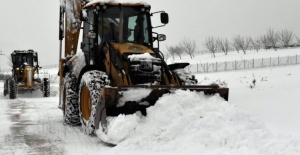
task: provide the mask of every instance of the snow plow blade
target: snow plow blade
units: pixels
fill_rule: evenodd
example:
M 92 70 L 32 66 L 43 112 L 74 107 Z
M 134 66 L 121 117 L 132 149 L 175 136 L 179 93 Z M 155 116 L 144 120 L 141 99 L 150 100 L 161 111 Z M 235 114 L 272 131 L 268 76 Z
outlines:
M 132 114 L 139 111 L 144 115 L 146 115 L 146 108 L 151 106 L 155 104 L 158 99 L 165 94 L 179 89 L 182 90 L 187 90 L 200 92 L 204 92 L 205 95 L 209 95 L 218 94 L 227 101 L 228 101 L 229 92 L 229 88 L 221 88 L 216 85 L 197 85 L 189 86 L 191 85 L 181 86 L 157 86 L 136 85 L 132 86 L 107 87 L 102 88 L 100 93 L 101 97 L 99 101 L 96 116 L 95 128 L 99 130 L 99 124 L 101 121 L 102 130 L 106 129 L 107 122 L 106 117 L 109 116 L 117 116 L 120 114 Z M 149 89 L 150 91 L 149 95 L 137 101 L 126 101 L 124 105 L 120 106 L 118 104 L 119 100 L 124 96 L 124 92 L 129 90 L 133 90 L 135 89 Z M 144 103 L 149 103 L 146 105 L 140 103 Z

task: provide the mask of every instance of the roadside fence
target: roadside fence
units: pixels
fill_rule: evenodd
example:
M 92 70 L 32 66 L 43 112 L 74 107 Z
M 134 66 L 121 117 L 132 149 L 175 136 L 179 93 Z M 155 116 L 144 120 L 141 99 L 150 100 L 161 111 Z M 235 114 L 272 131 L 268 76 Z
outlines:
M 281 66 L 291 65 L 300 64 L 300 55 L 295 55 L 295 56 L 275 57 L 257 59 L 241 60 L 227 61 L 221 62 L 207 63 L 203 63 L 191 64 L 188 69 L 193 73 L 198 73 L 219 72 L 224 71 L 239 70 L 250 69 L 259 68 Z
M 268 67 L 283 66 L 300 64 L 300 55 L 294 55 L 296 56 L 275 57 L 256 59 L 240 60 L 228 61 L 220 62 L 208 63 L 204 63 L 190 64 L 188 68 L 187 69 L 193 73 L 198 73 L 219 72 L 224 71 L 241 70 L 248 69 L 261 68 Z M 11 74 L 11 70 L 1 70 L 0 73 L 0 80 L 5 78 L 8 76 L 7 75 Z M 59 64 L 54 64 L 52 65 L 47 65 L 43 66 L 43 70 L 44 69 L 58 68 Z

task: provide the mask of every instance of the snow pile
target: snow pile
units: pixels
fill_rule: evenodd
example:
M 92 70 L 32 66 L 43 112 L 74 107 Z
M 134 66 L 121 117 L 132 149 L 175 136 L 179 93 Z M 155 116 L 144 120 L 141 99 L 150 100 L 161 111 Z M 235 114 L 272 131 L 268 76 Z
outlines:
M 103 129 L 96 130 L 96 133 L 100 139 L 106 142 L 113 144 L 117 144 L 126 139 L 128 136 L 130 134 L 135 130 L 138 125 L 140 121 L 142 116 L 140 114 L 136 113 L 137 114 L 129 115 L 120 115 L 116 117 L 108 117 L 107 119 L 108 123 L 107 130 L 108 131 L 107 134 L 101 131 Z
M 146 97 L 151 93 L 151 89 L 133 89 L 126 91 L 122 92 L 123 97 L 122 97 L 119 99 L 117 107 L 119 107 L 124 106 L 127 101 L 136 101 L 138 102 L 142 100 L 142 99 Z M 145 103 L 143 104 L 148 105 L 150 103 Z M 144 103 L 140 103 L 142 104 Z
M 192 75 L 191 72 L 190 72 L 185 69 L 177 69 L 173 71 L 178 75 L 179 79 L 185 82 L 185 85 L 197 84 L 198 80 L 194 78 L 196 77 Z
M 130 115 L 126 116 L 122 115 L 114 118 L 109 118 L 108 135 L 98 132 L 98 136 L 106 141 L 115 143 L 119 141 L 118 145 L 110 150 L 111 153 L 130 150 L 135 151 L 143 151 L 150 150 L 156 153 L 199 154 L 218 154 L 222 153 L 227 154 L 272 154 L 276 153 L 283 154 L 299 154 L 300 151 L 299 142 L 290 138 L 279 138 L 270 133 L 261 122 L 251 115 L 242 111 L 235 106 L 225 101 L 217 95 L 213 96 L 206 96 L 202 93 L 193 92 L 180 90 L 176 90 L 173 94 L 166 94 L 157 101 L 156 105 L 147 109 L 148 116 L 144 117 L 138 114 Z
M 141 54 L 133 54 L 128 56 L 128 57 L 130 60 L 131 61 L 137 61 L 145 59 L 152 60 L 161 60 L 158 58 L 156 58 L 152 56 L 148 53 L 145 53 Z

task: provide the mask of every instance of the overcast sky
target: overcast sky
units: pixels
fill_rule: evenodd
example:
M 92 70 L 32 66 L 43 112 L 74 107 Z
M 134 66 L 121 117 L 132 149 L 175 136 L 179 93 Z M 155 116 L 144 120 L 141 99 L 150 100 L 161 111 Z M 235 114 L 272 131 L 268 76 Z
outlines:
M 164 28 L 158 28 L 153 30 L 167 35 L 167 41 L 160 44 L 163 50 L 167 46 L 173 46 L 185 37 L 189 38 L 197 42 L 199 49 L 203 49 L 202 44 L 206 37 L 211 36 L 231 39 L 234 35 L 238 35 L 255 37 L 259 35 L 264 34 L 269 27 L 277 31 L 284 29 L 292 30 L 300 38 L 300 0 L 187 0 L 183 1 L 167 0 L 144 0 L 152 6 L 152 12 L 163 10 L 169 14 L 170 22 Z M 14 50 L 33 49 L 39 52 L 39 57 L 41 65 L 54 64 L 58 64 L 59 48 L 58 34 L 59 0 L 10 0 L 1 2 L 0 9 L 0 51 L 8 55 Z M 0 69 L 4 69 L 8 68 L 4 60 L 4 56 L 0 56 Z

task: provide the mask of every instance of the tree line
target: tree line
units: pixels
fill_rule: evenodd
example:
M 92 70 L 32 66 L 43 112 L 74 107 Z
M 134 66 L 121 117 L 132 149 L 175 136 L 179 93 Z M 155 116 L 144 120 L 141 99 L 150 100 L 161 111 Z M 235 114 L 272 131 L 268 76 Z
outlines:
M 239 53 L 240 51 L 246 54 L 246 51 L 250 49 L 252 50 L 256 50 L 257 52 L 261 49 L 274 49 L 275 51 L 279 48 L 300 47 L 300 38 L 291 31 L 284 29 L 280 31 L 275 31 L 271 28 L 268 28 L 265 33 L 261 35 L 254 38 L 247 36 L 235 35 L 232 39 L 215 37 L 210 36 L 206 38 L 202 46 L 211 53 L 215 58 L 215 53 L 222 52 L 227 55 L 229 51 L 236 51 Z M 167 46 L 168 56 L 172 56 L 173 60 L 177 55 L 181 59 L 181 54 L 188 54 L 192 59 L 198 50 L 197 45 L 195 41 L 188 38 L 183 38 L 177 45 L 171 46 Z

